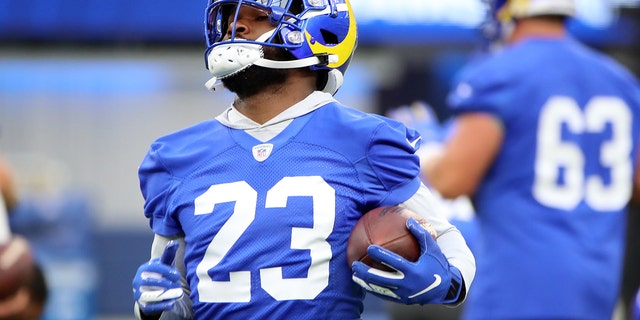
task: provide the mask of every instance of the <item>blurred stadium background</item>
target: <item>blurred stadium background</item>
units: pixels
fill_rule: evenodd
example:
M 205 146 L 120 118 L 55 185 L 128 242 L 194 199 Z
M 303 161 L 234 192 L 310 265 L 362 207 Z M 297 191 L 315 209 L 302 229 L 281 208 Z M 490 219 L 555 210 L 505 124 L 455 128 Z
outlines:
M 209 75 L 204 68 L 203 26 L 205 1 L 131 0 L 88 1 L 68 0 L 0 0 L 0 150 L 15 167 L 23 193 L 23 204 L 12 222 L 16 230 L 30 236 L 50 278 L 53 292 L 46 319 L 132 319 L 131 279 L 138 265 L 147 259 L 152 237 L 142 213 L 142 199 L 138 188 L 137 168 L 149 145 L 156 137 L 216 115 L 230 104 L 232 97 L 227 92 L 209 93 L 203 86 Z M 406 0 L 393 2 L 380 0 L 352 0 L 360 30 L 359 47 L 337 98 L 350 105 L 368 111 L 382 113 L 389 108 L 419 100 L 431 103 L 441 120 L 449 116 L 444 106 L 451 78 L 482 42 L 477 29 L 485 16 L 479 0 Z M 570 25 L 575 36 L 618 60 L 640 76 L 640 0 L 578 0 L 578 16 Z M 383 306 L 371 301 L 372 306 L 363 319 L 386 319 Z M 636 290 L 640 275 L 630 272 L 624 290 Z M 629 259 L 630 270 L 640 270 L 638 259 Z M 639 249 L 634 245 L 629 247 L 630 256 L 637 257 Z M 629 232 L 630 239 L 639 232 Z M 640 245 L 637 235 L 632 241 Z

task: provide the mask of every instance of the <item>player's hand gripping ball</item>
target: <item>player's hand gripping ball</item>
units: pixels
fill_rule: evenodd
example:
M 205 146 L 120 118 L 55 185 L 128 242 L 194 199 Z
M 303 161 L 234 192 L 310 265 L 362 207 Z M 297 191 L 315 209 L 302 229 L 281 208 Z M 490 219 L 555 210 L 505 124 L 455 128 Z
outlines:
M 30 246 L 27 240 L 21 236 L 13 235 L 10 240 L 3 244 L 0 244 L 0 300 L 8 297 L 16 293 L 18 289 L 29 281 L 33 274 L 34 260 Z
M 360 261 L 374 268 L 391 272 L 391 268 L 376 261 L 367 254 L 367 248 L 373 244 L 378 245 L 395 253 L 410 261 L 414 262 L 418 260 L 421 251 L 420 246 L 413 234 L 407 229 L 406 224 L 407 220 L 411 217 L 415 219 L 426 229 L 427 229 L 434 239 L 436 238 L 436 231 L 426 220 L 408 209 L 398 206 L 387 206 L 376 208 L 364 214 L 358 221 L 352 230 L 348 243 L 347 252 L 347 257 L 349 266 L 355 261 Z

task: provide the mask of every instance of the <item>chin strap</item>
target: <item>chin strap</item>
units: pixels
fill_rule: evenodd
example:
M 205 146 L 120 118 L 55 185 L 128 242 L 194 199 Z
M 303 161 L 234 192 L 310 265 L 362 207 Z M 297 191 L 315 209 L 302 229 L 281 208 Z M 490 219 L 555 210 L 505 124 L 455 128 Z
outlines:
M 217 72 L 211 71 L 212 67 L 209 67 L 213 77 L 205 83 L 205 87 L 212 91 L 216 91 L 221 83 L 219 80 L 237 73 L 253 65 L 274 69 L 292 69 L 337 62 L 337 55 L 315 56 L 298 60 L 280 61 L 267 59 L 260 57 L 254 58 L 255 52 L 249 52 L 241 56 L 247 48 L 247 44 L 230 45 L 221 47 L 227 52 L 232 52 L 239 59 L 234 59 L 228 58 L 229 54 L 219 55 L 220 60 L 216 61 L 210 58 L 209 65 L 212 66 L 212 61 L 222 68 L 217 68 Z M 260 47 L 260 55 L 262 55 L 262 48 Z M 232 50 L 237 49 L 237 54 Z M 340 84 L 343 82 L 340 80 Z
M 329 65 L 327 64 L 338 62 L 338 56 L 334 54 L 328 54 L 315 56 L 297 60 L 284 61 L 280 61 L 265 59 L 263 49 L 261 45 L 256 43 L 243 43 L 244 39 L 238 39 L 235 42 L 213 48 L 207 56 L 208 68 L 212 76 L 205 84 L 205 87 L 211 91 L 216 91 L 222 84 L 220 80 L 244 70 L 252 65 L 275 69 L 288 69 L 299 68 L 317 65 Z M 342 74 L 336 70 L 330 70 L 326 88 L 333 92 L 322 90 L 331 94 L 335 93 L 342 83 L 343 79 Z M 260 36 L 255 42 L 263 42 L 273 35 L 274 29 Z
M 272 60 L 261 58 L 255 61 L 253 64 L 263 67 L 275 69 L 288 69 L 299 68 L 316 65 L 323 64 L 333 63 L 338 61 L 338 55 L 324 55 L 322 56 L 315 56 L 297 60 L 281 61 Z

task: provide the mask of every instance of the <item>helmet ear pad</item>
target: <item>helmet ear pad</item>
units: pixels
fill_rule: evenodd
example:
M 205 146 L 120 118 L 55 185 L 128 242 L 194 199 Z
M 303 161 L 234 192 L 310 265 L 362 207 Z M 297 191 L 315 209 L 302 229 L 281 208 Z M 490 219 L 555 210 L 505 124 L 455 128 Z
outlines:
M 316 89 L 333 95 L 336 93 L 343 83 L 344 78 L 343 73 L 335 69 L 331 70 L 325 69 L 320 70 L 316 70 L 315 72 L 317 75 L 316 85 Z
M 334 95 L 342 85 L 344 81 L 344 77 L 341 71 L 336 69 L 332 69 L 327 72 L 324 72 L 326 81 L 324 85 L 318 87 L 322 91 Z M 320 80 L 320 77 L 317 79 Z M 327 70 L 322 70 L 325 71 Z

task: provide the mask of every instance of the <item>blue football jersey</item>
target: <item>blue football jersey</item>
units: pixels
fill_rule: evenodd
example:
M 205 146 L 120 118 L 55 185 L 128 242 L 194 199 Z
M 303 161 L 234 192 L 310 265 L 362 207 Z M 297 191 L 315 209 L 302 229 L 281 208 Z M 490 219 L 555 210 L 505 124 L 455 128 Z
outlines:
M 508 48 L 462 72 L 458 84 L 449 97 L 451 108 L 458 114 L 478 111 L 492 114 L 501 121 L 504 129 L 504 140 L 501 148 L 474 196 L 474 203 L 480 226 L 480 238 L 476 249 L 477 275 L 465 305 L 466 319 L 610 319 L 618 296 L 623 258 L 626 206 L 631 197 L 640 129 L 640 93 L 637 80 L 611 59 L 589 49 L 571 38 L 559 39 L 530 39 Z
M 145 212 L 155 233 L 166 236 L 184 235 L 186 243 L 185 261 L 195 319 L 359 319 L 362 309 L 363 289 L 351 280 L 351 269 L 346 260 L 347 241 L 352 228 L 363 213 L 378 206 L 398 204 L 410 198 L 420 186 L 418 157 L 414 153 L 419 146 L 419 135 L 396 121 L 364 113 L 332 102 L 292 121 L 281 133 L 264 143 L 243 131 L 227 127 L 214 119 L 160 138 L 153 143 L 139 170 L 142 192 L 145 199 Z

